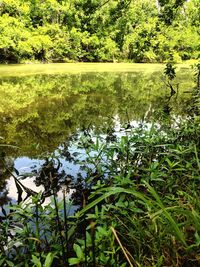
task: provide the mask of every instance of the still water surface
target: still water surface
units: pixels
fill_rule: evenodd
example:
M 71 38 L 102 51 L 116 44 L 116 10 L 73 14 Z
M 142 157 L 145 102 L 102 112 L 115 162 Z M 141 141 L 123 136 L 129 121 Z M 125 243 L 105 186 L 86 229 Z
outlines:
M 13 171 L 14 175 L 21 175 L 21 178 L 27 177 L 21 181 L 24 185 L 36 191 L 44 190 L 45 185 L 36 181 L 34 173 L 38 171 L 49 155 L 59 156 L 62 166 L 59 171 L 69 175 L 76 176 L 79 171 L 79 166 L 67 160 L 66 152 L 74 153 L 78 150 L 68 141 L 75 136 L 79 138 L 81 132 L 91 129 L 93 133 L 106 133 L 108 129 L 115 128 L 129 122 L 135 125 L 143 121 L 147 123 L 152 121 L 161 124 L 163 120 L 174 117 L 181 118 L 187 115 L 187 110 L 191 97 L 189 92 L 194 85 L 192 72 L 189 66 L 179 67 L 174 85 L 178 93 L 171 97 L 169 88 L 167 88 L 163 74 L 163 66 L 142 66 L 131 68 L 112 68 L 110 64 L 105 72 L 100 64 L 99 71 L 95 71 L 94 65 L 89 65 L 76 71 L 76 67 L 73 65 L 73 71 L 69 72 L 69 64 L 67 68 L 60 73 L 58 67 L 50 68 L 50 72 L 42 71 L 42 66 L 38 67 L 39 74 L 36 66 L 33 71 L 28 71 L 29 67 L 21 67 L 24 73 L 13 71 L 13 67 L 0 68 L 0 147 L 1 159 L 4 159 L 8 168 Z M 1 164 L 0 177 L 1 205 L 7 202 L 10 197 L 14 202 L 17 198 L 17 191 L 13 179 Z M 19 173 L 14 172 L 13 165 Z M 43 68 L 47 68 L 46 64 Z

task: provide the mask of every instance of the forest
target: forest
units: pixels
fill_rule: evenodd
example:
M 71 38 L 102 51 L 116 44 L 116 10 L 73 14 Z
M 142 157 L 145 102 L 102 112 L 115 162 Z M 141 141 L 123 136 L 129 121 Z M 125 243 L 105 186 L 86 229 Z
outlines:
M 200 40 L 200 9 L 199 0 L 126 0 L 12 0 L 2 0 L 0 3 L 0 63 L 57 62 L 120 62 L 124 61 L 131 62 L 165 62 L 171 60 L 178 63 L 184 60 L 199 58 Z

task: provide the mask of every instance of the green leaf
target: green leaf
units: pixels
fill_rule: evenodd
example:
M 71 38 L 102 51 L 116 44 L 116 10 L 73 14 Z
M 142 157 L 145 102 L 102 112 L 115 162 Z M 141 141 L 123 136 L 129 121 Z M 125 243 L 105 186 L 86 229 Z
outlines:
M 44 266 L 45 267 L 50 267 L 52 264 L 55 254 L 54 254 L 50 252 L 49 254 L 48 252 L 48 254 L 45 261 Z
M 98 232 L 105 236 L 107 236 L 109 234 L 108 230 L 102 227 L 97 227 Z
M 151 201 L 145 196 L 141 193 L 136 191 L 137 190 L 131 189 L 126 189 L 119 187 L 108 187 L 108 188 L 97 191 L 96 192 L 93 196 L 95 195 L 99 195 L 97 194 L 102 193 L 102 195 L 94 200 L 94 201 L 90 203 L 78 213 L 78 216 L 81 216 L 87 211 L 99 203 L 103 200 L 112 195 L 119 194 L 119 193 L 123 193 L 133 195 L 137 198 L 143 201 L 143 204 L 146 204 L 151 206 Z M 105 191 L 106 189 L 106 193 Z
M 79 264 L 80 260 L 77 258 L 70 258 L 69 261 L 69 265 L 74 265 Z
M 195 235 L 196 242 L 199 247 L 200 244 L 200 237 L 197 231 L 196 230 L 194 237 Z
M 184 235 L 179 228 L 178 224 L 173 218 L 164 206 L 159 196 L 156 192 L 153 187 L 151 187 L 146 181 L 145 184 L 148 187 L 149 191 L 151 194 L 156 200 L 157 204 L 162 210 L 164 215 L 169 222 L 174 232 L 174 233 L 177 237 L 182 243 L 185 247 L 187 247 L 187 243 L 186 243 Z
M 75 243 L 73 247 L 75 251 L 78 258 L 78 259 L 82 260 L 84 258 L 84 254 L 80 246 L 76 244 Z
M 14 267 L 15 265 L 13 262 L 6 260 L 7 265 L 10 267 Z
M 32 255 L 32 261 L 36 267 L 42 267 L 42 265 L 39 258 L 38 258 L 34 255 Z
M 0 260 L 0 266 L 3 266 L 4 261 L 6 260 L 4 258 Z M 1 254 L 0 256 L 1 258 Z

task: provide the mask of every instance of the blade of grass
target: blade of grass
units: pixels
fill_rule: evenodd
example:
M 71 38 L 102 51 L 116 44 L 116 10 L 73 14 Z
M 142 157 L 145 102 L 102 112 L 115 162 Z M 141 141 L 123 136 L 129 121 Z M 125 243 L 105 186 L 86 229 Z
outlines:
M 178 224 L 172 217 L 168 211 L 166 209 L 161 200 L 159 196 L 153 188 L 146 182 L 145 183 L 145 184 L 149 190 L 149 191 L 151 194 L 155 199 L 157 204 L 163 211 L 163 213 L 169 222 L 173 229 L 177 237 L 186 248 L 187 248 L 187 244 L 185 240 L 184 236 L 180 229 L 179 230 Z

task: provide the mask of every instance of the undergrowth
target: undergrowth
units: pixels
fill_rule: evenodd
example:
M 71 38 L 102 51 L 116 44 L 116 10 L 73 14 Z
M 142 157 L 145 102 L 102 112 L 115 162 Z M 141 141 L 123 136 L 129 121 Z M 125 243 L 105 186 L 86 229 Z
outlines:
M 3 209 L 1 218 L 0 243 L 1 249 L 0 260 L 1 266 L 58 266 L 67 266 L 71 265 L 80 266 L 199 266 L 200 225 L 200 202 L 198 194 L 200 188 L 199 181 L 200 173 L 199 144 L 200 128 L 199 123 L 183 122 L 179 127 L 169 129 L 167 133 L 153 124 L 149 130 L 142 126 L 136 129 L 126 129 L 121 137 L 117 137 L 111 142 L 100 136 L 94 141 L 89 135 L 82 138 L 78 145 L 84 148 L 87 156 L 81 163 L 87 175 L 82 181 L 78 180 L 79 188 L 75 193 L 80 195 L 79 210 L 72 215 L 68 214 L 69 203 L 66 203 L 66 195 L 63 191 L 63 201 L 58 203 L 55 192 L 52 198 L 52 202 L 44 207 L 41 202 L 41 194 L 32 196 L 30 201 L 10 206 L 10 212 Z

